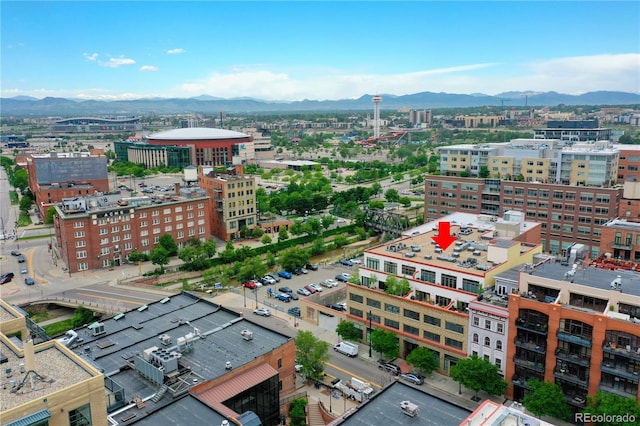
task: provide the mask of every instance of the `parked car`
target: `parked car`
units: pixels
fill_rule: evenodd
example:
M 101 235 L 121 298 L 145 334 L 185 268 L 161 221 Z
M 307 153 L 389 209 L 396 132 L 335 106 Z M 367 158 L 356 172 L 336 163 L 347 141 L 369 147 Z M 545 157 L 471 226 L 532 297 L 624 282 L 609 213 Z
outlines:
M 22 254 L 17 257 L 17 259 L 18 263 L 22 263 L 26 262 L 26 261 L 25 257 Z
M 386 371 L 396 376 L 400 374 L 401 372 L 400 368 L 396 365 L 392 363 L 379 363 L 378 368 L 384 371 Z
M 404 373 L 399 375 L 399 377 L 408 382 L 416 385 L 420 385 L 424 384 L 424 378 L 420 376 L 414 374 L 408 373 Z
M 342 311 L 340 312 L 346 311 L 346 309 L 343 305 L 339 304 L 331 304 L 326 306 L 337 311 Z
M 275 295 L 275 298 L 281 301 L 288 303 L 291 301 L 291 296 L 287 293 L 279 293 Z
M 314 283 L 309 284 L 309 286 L 316 290 L 316 292 L 321 292 L 323 291 L 322 287 L 318 284 Z
M 295 317 L 300 318 L 301 314 L 300 308 L 298 307 L 293 307 L 288 309 L 288 314 Z
M 332 288 L 337 286 L 338 284 L 336 280 L 332 279 L 328 279 L 323 281 L 319 284 L 327 288 Z
M 304 296 L 308 296 L 312 294 L 310 291 L 303 287 L 302 287 L 298 289 L 297 288 L 297 293 L 302 295 Z
M 257 288 L 257 284 L 253 281 L 248 281 L 243 284 L 244 288 L 255 289 Z
M 310 263 L 306 264 L 305 268 L 312 271 L 317 271 L 318 269 L 318 265 L 314 263 Z
M 286 279 L 290 279 L 292 278 L 292 274 L 290 272 L 283 270 L 278 272 L 278 276 L 279 276 Z
M 293 290 L 291 288 L 283 286 L 278 289 L 279 291 L 285 293 L 289 293 L 287 294 L 293 293 Z
M 292 273 L 296 275 L 302 275 L 303 273 L 302 268 L 298 267 L 293 269 Z
M 260 282 L 261 281 L 263 285 L 272 285 L 276 283 L 276 281 L 271 277 L 267 275 L 262 278 L 261 278 Z
M 353 262 L 351 260 L 347 259 L 341 259 L 339 263 L 345 266 L 349 266 L 349 267 L 353 266 Z
M 316 289 L 308 285 L 304 286 L 304 287 L 310 294 L 314 294 L 318 291 Z
M 20 272 L 22 274 L 27 274 L 28 272 L 28 268 L 26 266 L 22 266 L 24 267 L 21 267 Z
M 16 250 L 13 250 L 10 252 L 12 256 L 21 256 L 21 253 L 20 252 Z
M 338 281 L 343 282 L 348 282 L 351 277 L 351 275 L 346 273 L 342 273 L 337 275 L 336 275 L 335 279 Z
M 299 296 L 295 293 L 293 292 L 291 293 L 287 293 L 293 301 L 294 300 L 299 300 Z
M 278 282 L 280 282 L 280 277 L 276 274 L 268 274 L 265 276 L 270 277 L 275 280 L 276 284 Z
M 26 277 L 25 280 L 24 279 L 26 285 L 34 285 L 35 283 L 34 279 L 31 277 Z
M 0 276 L 0 284 L 4 284 L 9 282 L 13 279 L 14 275 L 12 272 L 8 272 L 1 275 Z
M 266 317 L 271 316 L 271 311 L 267 308 L 258 308 L 254 310 L 253 313 L 254 314 L 261 316 L 265 316 Z
M 362 261 L 359 259 L 351 259 L 349 260 L 353 263 L 351 264 L 357 265 L 362 264 Z

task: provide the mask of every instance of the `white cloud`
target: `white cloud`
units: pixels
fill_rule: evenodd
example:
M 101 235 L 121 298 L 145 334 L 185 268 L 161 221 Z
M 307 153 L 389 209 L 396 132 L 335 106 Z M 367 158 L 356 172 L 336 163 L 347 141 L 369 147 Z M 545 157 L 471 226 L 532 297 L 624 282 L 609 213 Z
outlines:
M 120 57 L 121 58 L 110 58 L 109 61 L 105 62 L 100 62 L 100 65 L 105 67 L 112 68 L 117 68 L 124 65 L 133 65 L 137 62 L 133 59 Z
M 140 66 L 140 71 L 147 71 L 154 72 L 158 71 L 158 67 L 151 65 L 145 65 L 141 67 Z
M 185 53 L 185 49 L 181 48 L 174 48 L 176 49 L 171 49 L 166 51 L 166 53 L 170 55 L 174 55 L 178 54 Z
M 84 56 L 86 60 L 91 61 L 96 61 L 98 57 L 98 54 L 96 53 L 88 54 L 90 53 L 83 53 L 83 57 Z

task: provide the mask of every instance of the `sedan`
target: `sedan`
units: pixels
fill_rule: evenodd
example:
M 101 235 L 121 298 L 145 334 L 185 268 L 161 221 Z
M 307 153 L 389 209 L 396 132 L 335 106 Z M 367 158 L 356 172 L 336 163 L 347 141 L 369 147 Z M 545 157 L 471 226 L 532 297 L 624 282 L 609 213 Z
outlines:
M 313 263 L 310 263 L 306 265 L 306 269 L 313 271 L 317 271 L 318 269 L 318 265 Z
M 275 295 L 275 298 L 281 301 L 288 303 L 291 301 L 291 297 L 290 296 L 288 293 L 279 293 Z
M 308 285 L 304 286 L 305 289 L 309 292 L 311 293 L 309 294 L 314 294 L 318 291 L 315 288 Z
M 348 282 L 351 277 L 351 275 L 346 273 L 342 273 L 337 275 L 336 275 L 335 279 L 338 281 L 344 282 Z
M 325 287 L 330 288 L 336 287 L 338 284 L 336 280 L 332 279 L 329 279 L 322 281 L 320 284 Z
M 245 288 L 254 289 L 258 288 L 256 283 L 252 281 L 247 281 L 249 282 L 245 282 L 243 285 Z
M 271 316 L 271 311 L 267 308 L 258 308 L 253 311 L 253 314 L 267 317 Z
M 21 253 L 20 252 L 16 250 L 13 250 L 10 252 L 12 256 L 21 256 Z
M 424 378 L 420 376 L 413 374 L 408 373 L 404 373 L 399 375 L 399 377 L 408 382 L 417 385 L 422 385 L 424 382 Z
M 24 267 L 21 267 L 20 272 L 22 274 L 27 274 L 28 272 L 28 268 L 26 266 L 22 266 Z
M 267 274 L 266 277 L 269 277 L 273 279 L 276 283 L 281 281 L 280 280 L 280 279 L 278 275 L 276 274 Z
M 290 279 L 292 278 L 292 274 L 290 272 L 283 270 L 278 272 L 278 276 L 279 276 L 286 279 Z
M 21 253 L 17 258 L 18 263 L 25 263 L 26 261 L 26 259 Z
M 304 296 L 308 296 L 312 294 L 310 291 L 303 287 L 302 287 L 298 289 L 297 288 L 297 293 L 302 295 Z
M 331 304 L 326 306 L 334 310 L 344 312 L 342 311 L 346 311 L 346 308 L 341 304 Z
M 35 283 L 34 279 L 31 277 L 26 277 L 25 280 L 24 279 L 26 285 L 34 285 Z
M 308 286 L 311 287 L 317 291 L 315 292 L 322 292 L 323 290 L 321 286 L 318 284 L 312 283 Z
M 293 290 L 291 288 L 287 287 L 281 287 L 278 289 L 280 292 L 287 293 L 293 293 Z
M 351 260 L 345 259 L 341 259 L 339 263 L 345 266 L 349 266 L 349 267 L 353 266 L 353 262 Z

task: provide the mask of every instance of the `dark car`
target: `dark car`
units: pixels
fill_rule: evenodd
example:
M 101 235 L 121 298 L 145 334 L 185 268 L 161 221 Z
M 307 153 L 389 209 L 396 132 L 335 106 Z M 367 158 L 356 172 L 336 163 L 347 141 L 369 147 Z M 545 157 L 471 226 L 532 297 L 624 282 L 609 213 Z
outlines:
M 12 256 L 21 256 L 21 253 L 20 252 L 16 250 L 13 250 L 10 252 Z
M 309 263 L 305 265 L 306 269 L 313 271 L 317 271 L 318 269 L 318 265 L 313 263 Z
M 345 273 L 341 273 L 341 274 L 336 275 L 335 279 L 338 281 L 344 282 L 348 282 L 351 277 L 350 274 Z
M 28 285 L 34 285 L 35 283 L 34 279 L 31 277 L 26 277 L 25 280 L 25 284 Z
M 293 301 L 294 300 L 299 300 L 299 298 L 297 294 L 293 292 L 291 293 L 287 293 Z
M 288 309 L 288 314 L 295 317 L 300 318 L 301 314 L 300 308 L 298 307 L 293 307 Z
M 292 278 L 292 274 L 290 272 L 283 270 L 278 272 L 278 276 L 279 276 L 286 279 L 290 279 Z
M 309 285 L 304 286 L 304 287 L 310 294 L 314 294 L 318 291 L 317 290 Z
M 287 287 L 280 287 L 278 290 L 281 292 L 291 294 L 289 293 L 293 293 L 293 290 L 291 288 Z
M 345 266 L 349 266 L 349 267 L 353 266 L 353 262 L 351 260 L 347 259 L 341 259 L 339 263 Z
M 401 372 L 400 368 L 396 365 L 391 363 L 379 363 L 378 368 L 388 372 L 396 376 L 400 374 Z
M 4 284 L 9 282 L 13 279 L 14 275 L 12 272 L 8 272 L 1 275 L 0 276 L 0 284 Z
M 26 260 L 24 256 L 23 255 L 19 255 L 17 258 L 18 263 L 22 263 L 26 262 Z
M 303 273 L 303 272 L 302 268 L 298 267 L 293 269 L 293 274 L 298 275 L 302 275 Z
M 331 304 L 326 306 L 337 311 L 346 311 L 346 308 L 341 304 Z

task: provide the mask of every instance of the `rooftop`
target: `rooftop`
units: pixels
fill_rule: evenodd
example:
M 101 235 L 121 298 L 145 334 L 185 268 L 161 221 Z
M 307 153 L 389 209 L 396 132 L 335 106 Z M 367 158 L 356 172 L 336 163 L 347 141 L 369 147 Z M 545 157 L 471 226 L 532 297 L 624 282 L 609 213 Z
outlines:
M 12 409 L 28 402 L 45 398 L 49 395 L 98 375 L 98 371 L 92 371 L 90 367 L 82 365 L 72 358 L 53 341 L 38 345 L 35 350 L 34 367 L 33 372 L 29 372 L 25 366 L 26 362 L 23 353 L 16 352 L 14 346 L 6 341 L 3 336 L 0 340 L 0 351 L 7 361 L 2 363 L 2 368 L 5 373 L 3 380 L 3 385 L 0 389 L 0 412 Z M 8 369 L 12 377 L 6 377 Z M 11 343 L 17 343 L 15 339 L 11 339 Z
M 397 426 L 405 426 L 409 424 L 416 426 L 439 425 L 459 425 L 469 415 L 469 411 L 398 381 L 396 381 L 376 394 L 368 401 L 354 408 L 352 412 L 341 419 L 336 424 L 351 426 L 367 426 L 374 425 Z M 418 407 L 418 413 L 414 418 L 404 414 L 399 405 L 404 401 L 408 401 Z
M 630 222 L 624 219 L 617 218 L 607 222 L 602 226 L 608 227 L 625 229 L 635 231 L 640 231 L 640 222 Z
M 486 215 L 478 215 L 463 213 L 455 213 L 404 232 L 402 237 L 366 250 L 367 255 L 375 254 L 386 257 L 394 257 L 425 265 L 453 270 L 464 273 L 482 276 L 499 264 L 494 261 L 492 255 L 493 247 L 506 249 L 516 245 L 521 245 L 521 252 L 526 251 L 535 247 L 509 239 L 496 238 L 496 226 L 511 225 L 516 228 L 514 232 L 519 234 L 540 224 L 530 222 L 519 222 L 501 219 Z M 436 245 L 433 237 L 437 236 L 437 230 L 441 222 L 449 222 L 451 235 L 457 235 L 457 240 L 445 250 Z M 520 219 L 519 212 L 511 212 L 513 216 L 508 216 Z
M 250 138 L 249 135 L 239 132 L 215 128 L 182 128 L 178 129 L 173 129 L 152 134 L 147 137 L 148 140 L 205 140 L 218 139 L 222 140 L 229 139 L 239 139 Z
M 495 402 L 491 400 L 486 400 L 469 416 L 459 425 L 464 426 L 517 426 L 521 425 L 540 426 L 553 426 L 552 424 L 524 413 L 521 405 L 516 402 L 509 407 Z

